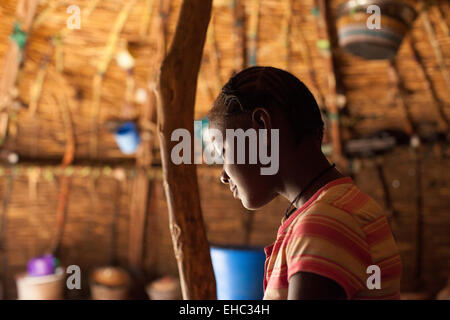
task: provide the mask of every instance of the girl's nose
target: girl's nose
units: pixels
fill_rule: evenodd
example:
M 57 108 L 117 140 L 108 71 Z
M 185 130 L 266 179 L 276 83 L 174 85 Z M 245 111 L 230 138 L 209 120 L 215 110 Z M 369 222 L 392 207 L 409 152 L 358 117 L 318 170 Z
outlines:
M 225 184 L 228 184 L 229 182 L 229 177 L 224 170 L 223 170 L 220 177 L 220 181 Z

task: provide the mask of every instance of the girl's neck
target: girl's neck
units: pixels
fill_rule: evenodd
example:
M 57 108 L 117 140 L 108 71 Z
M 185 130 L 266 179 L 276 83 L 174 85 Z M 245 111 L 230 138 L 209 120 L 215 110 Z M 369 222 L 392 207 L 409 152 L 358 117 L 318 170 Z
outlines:
M 331 165 L 325 157 L 309 164 L 305 164 L 299 165 L 298 163 L 285 175 L 282 191 L 278 192 L 291 202 L 301 193 L 302 193 L 301 197 L 293 204 L 294 207 L 299 208 L 321 188 L 331 181 L 344 177 L 336 168 L 330 168 Z M 317 176 L 323 172 L 329 168 L 331 169 L 318 178 Z M 312 184 L 309 183 L 316 178 L 317 178 Z
M 299 208 L 302 206 L 318 191 L 323 187 L 330 182 L 340 178 L 344 177 L 336 168 L 332 168 L 332 169 L 314 182 L 306 189 L 296 203 L 292 204 L 297 208 Z M 303 191 L 304 190 L 300 190 L 299 193 Z

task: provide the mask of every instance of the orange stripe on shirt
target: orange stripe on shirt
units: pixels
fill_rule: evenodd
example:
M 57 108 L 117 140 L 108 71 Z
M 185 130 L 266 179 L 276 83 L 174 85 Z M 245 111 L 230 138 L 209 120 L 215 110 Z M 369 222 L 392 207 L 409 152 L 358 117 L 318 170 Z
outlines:
M 312 272 L 336 281 L 346 292 L 349 298 L 360 299 L 398 299 L 402 266 L 400 257 L 386 218 L 381 209 L 371 198 L 363 193 L 355 186 L 350 178 L 336 180 L 326 185 L 317 192 L 298 210 L 290 217 L 282 222 L 277 234 L 277 238 L 273 245 L 267 247 L 264 280 L 265 299 L 287 299 L 289 283 L 289 277 L 298 272 Z M 367 265 L 375 264 L 380 267 L 382 288 L 371 290 L 367 287 L 366 282 L 369 276 L 366 272 Z
M 329 226 L 320 224 L 315 222 L 307 221 L 303 221 L 293 232 L 292 234 L 285 238 L 285 240 L 288 244 L 294 238 L 303 236 L 307 235 L 311 236 L 312 235 L 322 238 L 335 243 L 335 244 L 344 248 L 356 258 L 360 260 L 363 264 L 371 264 L 371 257 L 368 251 L 364 249 L 357 243 L 352 240 L 346 235 Z

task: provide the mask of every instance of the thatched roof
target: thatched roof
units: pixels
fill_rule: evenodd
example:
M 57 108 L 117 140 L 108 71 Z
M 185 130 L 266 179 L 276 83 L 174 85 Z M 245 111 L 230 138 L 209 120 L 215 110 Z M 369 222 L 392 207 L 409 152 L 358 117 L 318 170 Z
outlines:
M 153 81 L 158 65 L 155 60 L 161 53 L 161 35 L 154 22 L 161 16 L 160 1 L 145 0 L 131 1 L 75 1 L 81 10 L 81 30 L 66 29 L 66 21 L 70 15 L 66 10 L 74 1 L 41 1 L 24 52 L 24 58 L 18 81 L 18 100 L 23 104 L 19 109 L 9 106 L 11 115 L 8 139 L 3 146 L 26 157 L 37 158 L 59 158 L 63 156 L 67 139 L 67 128 L 64 124 L 64 109 L 61 104 L 67 105 L 73 128 L 75 144 L 75 157 L 80 159 L 99 158 L 127 158 L 118 149 L 107 125 L 109 120 L 138 119 L 144 102 L 135 100 L 137 91 L 147 90 Z M 269 65 L 289 70 L 305 82 L 317 97 L 329 98 L 328 71 L 324 62 L 329 53 L 320 48 L 318 22 L 314 0 L 297 1 L 282 0 L 243 1 L 246 21 L 244 32 L 247 38 L 245 47 L 240 46 L 232 0 L 216 0 L 214 7 L 200 73 L 196 101 L 196 115 L 201 118 L 208 111 L 220 88 L 233 72 L 249 64 L 242 57 L 251 50 L 253 35 L 257 39 L 254 53 L 257 65 Z M 352 130 L 343 130 L 344 139 L 383 128 L 405 129 L 405 112 L 396 99 L 397 88 L 389 74 L 389 61 L 369 61 L 353 56 L 336 46 L 332 46 L 338 80 L 343 86 L 338 99 L 346 104 L 345 116 L 341 116 L 342 127 L 350 126 Z M 425 13 L 421 13 L 403 42 L 396 60 L 402 85 L 407 91 L 406 101 L 413 120 L 420 130 L 445 130 L 434 107 L 436 103 L 419 65 L 413 56 L 412 46 L 417 51 L 437 96 L 443 103 L 448 118 L 450 110 L 450 83 L 446 83 L 425 25 Z M 448 32 L 450 5 L 439 1 L 426 12 L 439 49 L 443 54 L 446 65 L 450 64 L 450 38 Z M 4 56 L 15 19 L 17 0 L 3 0 L 0 9 L 0 67 L 4 62 Z M 114 56 L 126 47 L 136 61 L 131 76 L 118 66 Z M 173 33 L 181 1 L 169 1 L 167 25 L 168 41 Z M 331 15 L 328 22 L 335 32 L 337 6 L 344 1 L 331 1 Z M 98 155 L 92 152 L 92 139 L 98 139 Z M 408 0 L 411 5 L 420 10 L 421 1 Z M 94 76 L 105 68 L 104 77 Z M 124 21 L 121 28 L 120 19 Z

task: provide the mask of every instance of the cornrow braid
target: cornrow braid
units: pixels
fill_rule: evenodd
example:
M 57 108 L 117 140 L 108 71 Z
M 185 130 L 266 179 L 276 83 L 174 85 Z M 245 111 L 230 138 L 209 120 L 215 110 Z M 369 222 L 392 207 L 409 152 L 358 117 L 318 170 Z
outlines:
M 321 141 L 323 133 L 323 123 L 318 105 L 311 92 L 297 77 L 286 71 L 271 67 L 256 66 L 245 69 L 238 73 L 232 76 L 222 89 L 214 104 L 208 115 L 211 119 L 223 117 L 228 117 L 252 112 L 256 107 L 264 107 L 270 110 L 281 109 L 291 121 L 291 126 L 297 137 L 311 133 L 319 135 Z

